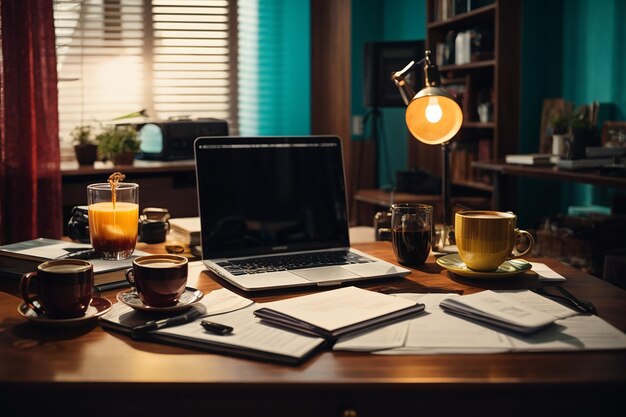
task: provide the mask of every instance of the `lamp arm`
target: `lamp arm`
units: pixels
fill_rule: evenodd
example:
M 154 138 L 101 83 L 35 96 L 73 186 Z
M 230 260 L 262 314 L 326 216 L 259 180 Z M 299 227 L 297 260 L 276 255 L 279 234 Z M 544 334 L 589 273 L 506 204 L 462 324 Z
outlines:
M 416 94 L 404 77 L 416 66 L 421 64 L 424 62 L 425 58 L 419 61 L 412 61 L 407 64 L 402 70 L 392 73 L 391 79 L 393 80 L 396 86 L 399 90 L 401 96 L 405 104 L 407 106 Z

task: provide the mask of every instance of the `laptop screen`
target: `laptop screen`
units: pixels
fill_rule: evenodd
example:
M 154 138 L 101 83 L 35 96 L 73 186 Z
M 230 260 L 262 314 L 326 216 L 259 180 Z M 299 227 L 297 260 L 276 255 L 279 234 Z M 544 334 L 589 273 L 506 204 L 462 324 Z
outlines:
M 257 255 L 349 246 L 348 225 L 343 167 L 340 140 L 336 137 L 275 137 L 253 138 L 227 137 L 197 138 L 194 146 L 201 221 L 203 259 L 229 258 Z

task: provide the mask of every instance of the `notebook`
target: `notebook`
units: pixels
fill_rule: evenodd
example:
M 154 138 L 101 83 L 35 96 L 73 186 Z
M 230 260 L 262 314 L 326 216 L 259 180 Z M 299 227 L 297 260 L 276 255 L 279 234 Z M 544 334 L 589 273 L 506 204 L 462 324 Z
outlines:
M 201 137 L 196 140 L 194 146 L 201 226 L 202 258 L 208 269 L 239 288 L 249 291 L 293 287 L 339 285 L 343 283 L 368 279 L 407 275 L 410 271 L 350 248 L 344 174 L 340 138 L 333 136 L 310 136 L 306 137 Z

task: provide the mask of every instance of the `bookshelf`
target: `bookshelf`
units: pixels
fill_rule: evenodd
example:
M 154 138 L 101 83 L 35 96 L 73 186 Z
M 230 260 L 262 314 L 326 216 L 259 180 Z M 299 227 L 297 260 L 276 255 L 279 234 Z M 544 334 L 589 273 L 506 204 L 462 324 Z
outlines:
M 520 21 L 521 9 L 520 0 L 427 0 L 427 48 L 433 52 L 441 73 L 443 85 L 453 91 L 460 92 L 459 98 L 464 114 L 464 124 L 452 143 L 451 164 L 451 183 L 480 193 L 492 193 L 493 189 L 490 176 L 481 174 L 471 165 L 476 162 L 500 158 L 517 151 L 519 107 L 520 35 Z M 412 140 L 409 144 L 409 163 L 412 168 L 424 169 L 436 175 L 441 175 L 440 149 Z M 461 40 L 456 39 L 461 34 Z

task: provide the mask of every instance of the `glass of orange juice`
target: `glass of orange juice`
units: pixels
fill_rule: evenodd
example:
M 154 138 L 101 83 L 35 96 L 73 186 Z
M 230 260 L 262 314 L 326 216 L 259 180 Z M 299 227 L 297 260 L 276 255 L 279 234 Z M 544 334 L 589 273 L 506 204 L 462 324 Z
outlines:
M 90 239 L 94 249 L 103 259 L 117 260 L 126 259 L 131 256 L 135 248 L 138 232 L 138 184 L 132 183 L 118 183 L 113 193 L 110 183 L 88 184 L 88 212 Z

